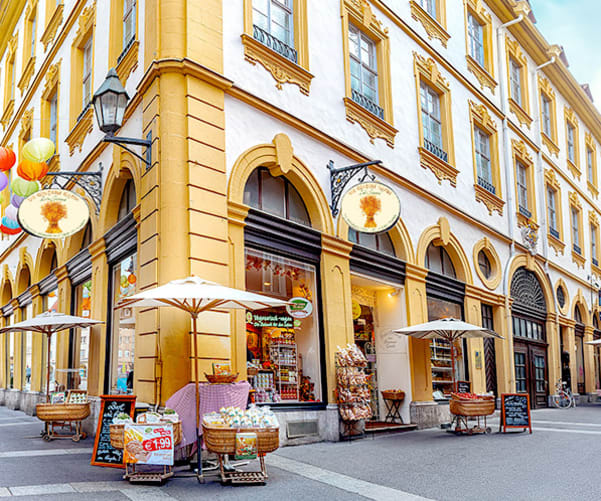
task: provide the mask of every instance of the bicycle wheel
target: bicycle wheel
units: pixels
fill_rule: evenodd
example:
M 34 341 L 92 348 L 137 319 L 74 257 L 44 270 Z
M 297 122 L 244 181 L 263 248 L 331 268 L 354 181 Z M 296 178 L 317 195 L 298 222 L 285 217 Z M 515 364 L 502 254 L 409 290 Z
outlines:
M 571 406 L 572 404 L 572 400 L 569 395 L 567 395 L 564 391 L 560 391 L 557 395 L 556 397 L 555 404 L 558 408 L 567 408 Z

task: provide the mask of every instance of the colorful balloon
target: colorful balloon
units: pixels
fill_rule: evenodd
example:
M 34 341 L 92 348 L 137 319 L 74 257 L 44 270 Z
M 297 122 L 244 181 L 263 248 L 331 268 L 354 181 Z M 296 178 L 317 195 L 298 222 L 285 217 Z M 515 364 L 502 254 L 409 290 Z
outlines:
M 8 185 L 8 178 L 4 172 L 0 172 L 0 191 L 3 191 Z
M 22 160 L 19 164 L 17 168 L 17 174 L 22 178 L 28 181 L 36 181 L 42 179 L 47 173 L 49 169 L 48 165 L 43 162 L 35 162 L 27 160 Z
M 16 194 L 12 194 L 10 200 L 10 204 L 17 208 L 19 208 L 21 204 L 25 198 L 17 195 Z
M 19 226 L 18 222 L 12 220 L 5 216 L 1 220 L 0 228 L 0 232 L 10 235 L 15 235 L 22 231 L 21 227 Z
M 19 223 L 15 220 L 8 217 L 9 216 L 4 216 L 1 221 L 2 225 L 12 229 L 15 229 L 20 227 Z
M 16 161 L 16 156 L 13 150 L 4 147 L 0 147 L 0 170 L 5 171 L 10 170 Z
M 36 163 L 44 162 L 52 157 L 55 151 L 55 145 L 50 139 L 41 137 L 42 138 L 36 138 L 29 141 L 24 145 L 21 152 L 24 158 L 32 162 L 38 162 Z
M 40 190 L 40 186 L 39 182 L 35 181 L 28 181 L 19 177 L 15 177 L 11 184 L 11 188 L 14 194 L 25 198 Z
M 11 205 L 8 205 L 5 210 L 5 216 L 12 220 L 17 221 L 17 216 L 18 210 L 15 206 Z

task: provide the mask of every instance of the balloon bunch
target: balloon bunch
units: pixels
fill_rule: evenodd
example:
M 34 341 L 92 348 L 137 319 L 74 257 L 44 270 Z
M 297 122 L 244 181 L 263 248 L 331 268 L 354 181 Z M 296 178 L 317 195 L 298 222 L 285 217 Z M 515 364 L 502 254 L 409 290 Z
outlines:
M 10 203 L 4 211 L 4 215 L 0 221 L 0 232 L 10 235 L 18 234 L 21 230 L 17 217 L 18 209 L 25 198 L 40 190 L 41 186 L 39 182 L 48 172 L 48 166 L 45 162 L 53 156 L 55 151 L 55 144 L 47 138 L 37 138 L 29 141 L 22 148 L 22 159 L 10 184 Z M 16 162 L 16 155 L 11 149 L 0 147 L 0 185 L 0 191 L 5 190 L 9 183 L 7 174 Z

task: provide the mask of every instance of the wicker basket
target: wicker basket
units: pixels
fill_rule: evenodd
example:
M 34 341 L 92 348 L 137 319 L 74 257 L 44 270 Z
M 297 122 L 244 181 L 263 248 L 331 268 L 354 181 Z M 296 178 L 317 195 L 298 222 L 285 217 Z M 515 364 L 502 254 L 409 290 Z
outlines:
M 468 416 L 487 416 L 493 414 L 495 410 L 495 403 L 494 399 L 482 399 L 458 400 L 454 398 L 450 400 L 450 412 L 455 415 Z
M 110 438 L 111 446 L 116 449 L 123 449 L 124 445 L 124 424 L 110 424 Z M 174 446 L 180 443 L 183 437 L 183 434 L 181 420 L 174 423 L 168 422 L 158 423 L 161 424 L 173 424 Z
M 227 384 L 232 383 L 238 378 L 238 373 L 234 374 L 228 374 L 212 375 L 204 373 L 206 378 L 210 383 L 217 384 Z
M 240 432 L 257 434 L 257 450 L 258 454 L 264 454 L 272 452 L 279 448 L 279 428 L 230 428 L 210 427 L 203 424 L 203 439 L 207 450 L 215 453 L 226 454 L 235 454 L 236 434 Z
M 46 422 L 55 422 L 80 421 L 86 418 L 90 415 L 90 407 L 89 403 L 81 404 L 59 404 L 41 403 L 36 405 L 36 414 L 39 419 Z
M 382 390 L 381 393 L 383 398 L 389 400 L 404 400 L 405 396 L 405 392 L 400 390 Z

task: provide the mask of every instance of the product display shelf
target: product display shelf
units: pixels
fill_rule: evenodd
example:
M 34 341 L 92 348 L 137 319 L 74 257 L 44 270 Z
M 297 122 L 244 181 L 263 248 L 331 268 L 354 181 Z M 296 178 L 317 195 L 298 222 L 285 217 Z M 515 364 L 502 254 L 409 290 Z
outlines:
M 449 373 L 452 372 L 450 353 L 450 347 L 447 342 L 442 342 L 439 340 L 432 340 L 430 345 L 431 359 L 431 366 L 433 389 L 442 391 L 445 394 L 450 394 L 453 390 L 452 385 L 452 381 L 449 377 Z
M 277 366 L 275 377 L 276 383 L 280 397 L 282 401 L 298 401 L 299 397 L 299 376 L 297 350 L 296 344 L 288 343 L 274 343 L 269 346 L 270 361 Z

